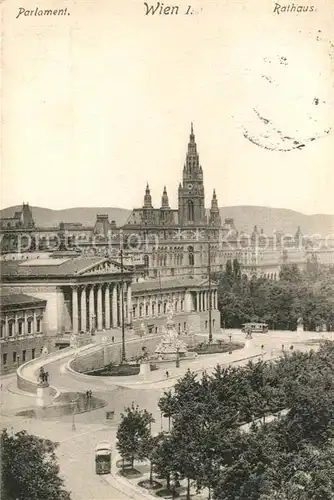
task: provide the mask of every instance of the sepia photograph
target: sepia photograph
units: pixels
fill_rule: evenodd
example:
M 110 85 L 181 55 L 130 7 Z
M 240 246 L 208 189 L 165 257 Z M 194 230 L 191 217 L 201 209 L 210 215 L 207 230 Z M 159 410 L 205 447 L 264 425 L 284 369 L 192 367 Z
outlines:
M 137 500 L 172 499 L 195 500 L 334 500 L 334 9 L 329 0 L 282 3 L 271 0 L 190 0 L 171 3 L 134 0 L 0 0 L 1 47 L 0 348 L 0 500 Z

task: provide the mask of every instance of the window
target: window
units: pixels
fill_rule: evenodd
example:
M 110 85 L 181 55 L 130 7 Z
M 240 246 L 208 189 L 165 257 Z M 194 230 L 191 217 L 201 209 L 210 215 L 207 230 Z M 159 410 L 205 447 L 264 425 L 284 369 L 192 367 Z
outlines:
M 205 321 L 205 329 L 207 329 L 208 325 L 208 321 Z
M 143 312 L 143 308 L 141 304 L 139 307 L 139 316 L 142 317 Z
M 179 311 L 178 310 L 178 301 L 176 301 L 175 304 L 175 312 Z
M 8 331 L 9 337 L 12 337 L 14 332 L 14 323 L 12 320 L 11 323 L 10 321 L 8 325 L 9 333 Z
M 17 360 L 17 355 L 16 351 L 13 351 L 13 364 L 15 364 Z
M 188 249 L 188 260 L 189 266 L 194 266 L 194 248 L 193 246 L 189 246 Z
M 137 317 L 136 316 L 136 306 L 133 306 L 133 318 Z
M 163 306 L 163 311 L 165 315 L 167 308 L 167 303 L 165 302 Z
M 29 319 L 27 325 L 27 333 L 30 334 L 32 333 L 32 321 L 33 320 Z
M 18 334 L 21 335 L 23 334 L 23 323 L 24 322 L 20 321 L 18 323 Z
M 7 353 L 4 353 L 3 356 L 3 365 L 4 367 L 7 363 Z
M 150 305 L 146 304 L 145 309 L 146 316 L 150 315 L 149 314 L 149 306 Z
M 184 309 L 184 300 L 181 300 L 181 311 L 185 310 Z
M 161 303 L 158 303 L 158 314 L 161 314 Z
M 26 350 L 23 350 L 22 353 L 22 362 L 25 362 L 26 360 Z
M 5 325 L 2 321 L 1 323 L 0 326 L 0 338 L 3 338 L 4 336 L 5 329 Z
M 184 329 L 185 331 L 187 327 L 187 323 L 185 322 L 184 322 Z
M 35 348 L 33 348 L 32 351 L 32 359 L 35 359 Z
M 213 319 L 212 321 L 213 329 L 215 325 L 215 319 Z
M 155 304 L 152 304 L 152 315 L 155 315 Z
M 178 327 L 178 333 L 181 333 L 181 325 L 179 322 Z
M 194 206 L 193 201 L 189 200 L 188 203 L 188 221 L 194 221 Z
M 41 320 L 42 319 L 38 318 L 37 317 L 36 328 L 37 333 L 39 333 L 41 329 Z

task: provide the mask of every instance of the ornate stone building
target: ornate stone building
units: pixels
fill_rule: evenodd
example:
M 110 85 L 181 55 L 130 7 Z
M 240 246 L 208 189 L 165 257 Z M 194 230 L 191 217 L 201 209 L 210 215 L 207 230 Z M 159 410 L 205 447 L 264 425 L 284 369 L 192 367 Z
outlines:
M 131 284 L 133 277 L 133 271 L 125 265 L 121 270 L 121 264 L 109 258 L 60 255 L 43 259 L 30 259 L 23 261 L 5 261 L 1 263 L 2 288 L 6 294 L 26 294 L 43 301 L 45 310 L 43 317 L 44 330 L 56 346 L 69 343 L 69 334 L 74 334 L 106 330 L 119 327 L 121 323 L 122 312 L 121 307 L 121 298 L 122 282 L 124 286 L 124 317 L 126 325 L 131 323 L 132 303 Z
M 0 315 L 0 355 L 1 373 L 5 373 L 17 368 L 21 362 L 22 363 L 39 356 L 44 346 L 48 349 L 48 344 L 44 320 L 46 304 L 46 300 L 41 299 L 20 293 L 10 293 L 3 289 L 1 294 Z

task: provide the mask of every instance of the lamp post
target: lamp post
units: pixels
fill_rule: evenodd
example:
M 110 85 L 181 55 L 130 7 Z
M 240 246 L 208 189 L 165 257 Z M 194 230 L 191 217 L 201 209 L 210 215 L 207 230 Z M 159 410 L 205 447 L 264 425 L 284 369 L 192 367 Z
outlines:
M 212 307 L 211 286 L 211 253 L 210 238 L 210 234 L 208 237 L 208 274 L 209 294 L 209 343 L 212 343 L 213 339 L 212 332 Z
M 176 368 L 179 368 L 180 366 L 180 357 L 179 348 L 177 348 L 176 351 Z
M 76 406 L 78 399 L 79 398 L 74 398 L 71 402 L 72 406 L 73 404 L 72 419 L 72 431 L 76 431 L 75 418 L 75 412 Z
M 121 315 L 122 337 L 122 350 L 121 361 L 123 364 L 126 360 L 125 341 L 125 320 L 124 315 L 125 317 L 124 306 L 124 279 L 123 252 L 123 248 L 121 248 L 120 252 L 121 274 Z

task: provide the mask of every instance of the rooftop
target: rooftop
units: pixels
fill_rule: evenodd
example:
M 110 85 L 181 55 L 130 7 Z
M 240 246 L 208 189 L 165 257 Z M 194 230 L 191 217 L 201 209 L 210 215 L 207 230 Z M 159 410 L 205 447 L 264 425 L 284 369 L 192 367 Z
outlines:
M 3 289 L 1 293 L 0 305 L 1 309 L 9 308 L 15 306 L 25 306 L 27 307 L 33 305 L 41 305 L 41 306 L 46 304 L 46 300 L 44 300 L 31 296 L 24 294 L 18 294 L 10 293 Z
M 185 278 L 179 277 L 181 278 L 172 278 L 157 280 L 150 280 L 138 282 L 132 284 L 132 289 L 133 293 L 138 293 L 150 290 L 165 290 L 173 288 L 198 288 L 207 282 L 207 278 L 193 277 L 183 277 Z M 214 282 L 212 286 L 215 286 Z
M 0 269 L 2 278 L 25 277 L 70 277 L 84 275 L 86 271 L 90 271 L 93 275 L 96 267 L 96 274 L 100 274 L 103 272 L 106 274 L 120 273 L 120 264 L 112 259 L 97 257 L 79 257 L 67 258 L 34 259 L 23 261 L 2 261 Z M 110 268 L 103 270 L 103 266 L 110 264 Z M 128 268 L 123 266 L 126 273 Z

